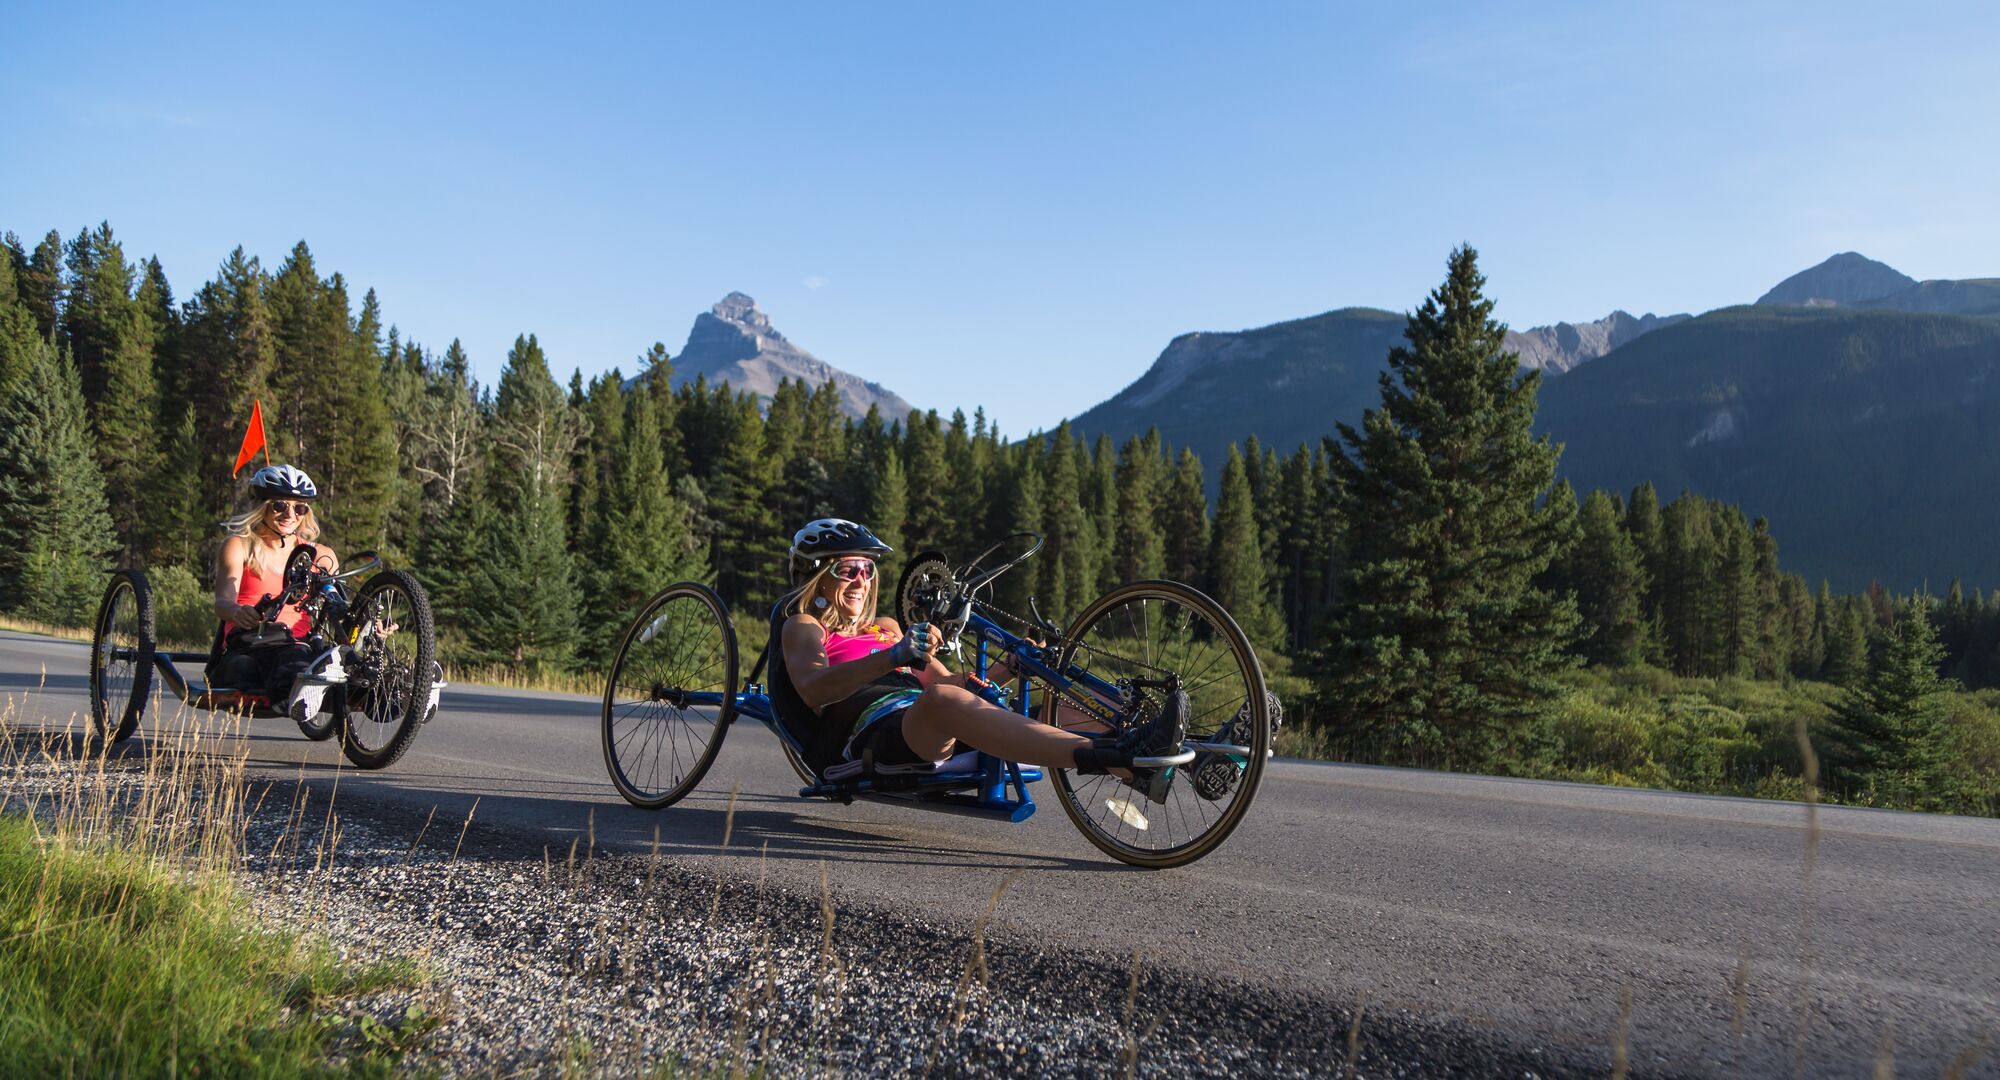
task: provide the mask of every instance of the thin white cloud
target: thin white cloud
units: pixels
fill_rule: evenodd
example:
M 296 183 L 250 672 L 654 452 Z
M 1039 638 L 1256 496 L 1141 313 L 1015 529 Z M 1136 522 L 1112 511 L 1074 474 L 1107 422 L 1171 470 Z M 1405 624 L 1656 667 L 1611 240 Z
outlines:
M 802 284 L 810 291 L 816 291 L 829 284 L 829 280 L 822 276 L 810 276 L 802 280 Z

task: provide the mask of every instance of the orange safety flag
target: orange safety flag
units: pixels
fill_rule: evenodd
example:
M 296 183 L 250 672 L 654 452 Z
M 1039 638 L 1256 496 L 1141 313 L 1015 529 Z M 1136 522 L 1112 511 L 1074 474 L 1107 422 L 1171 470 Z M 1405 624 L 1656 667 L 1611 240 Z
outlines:
M 266 449 L 266 459 L 268 464 L 268 452 L 266 448 L 266 436 L 261 411 L 261 401 L 253 401 L 253 411 L 232 472 L 232 477 L 236 476 L 244 465 L 251 461 L 260 449 Z

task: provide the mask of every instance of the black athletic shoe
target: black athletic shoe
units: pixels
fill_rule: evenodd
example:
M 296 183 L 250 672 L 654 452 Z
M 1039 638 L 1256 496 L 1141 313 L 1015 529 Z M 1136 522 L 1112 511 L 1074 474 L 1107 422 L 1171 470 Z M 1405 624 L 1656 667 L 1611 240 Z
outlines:
M 1170 692 L 1165 703 L 1156 716 L 1127 730 L 1118 740 L 1119 748 L 1137 757 L 1165 756 L 1179 752 L 1187 734 L 1187 719 L 1192 704 L 1184 691 L 1175 690 Z

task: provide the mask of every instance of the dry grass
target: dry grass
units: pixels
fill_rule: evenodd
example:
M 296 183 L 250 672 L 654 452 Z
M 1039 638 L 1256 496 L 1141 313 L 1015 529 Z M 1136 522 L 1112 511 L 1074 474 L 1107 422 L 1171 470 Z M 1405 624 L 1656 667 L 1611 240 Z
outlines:
M 0 712 L 0 810 L 15 811 L 0 818 L 0 924 L 34 928 L 0 943 L 0 1073 L 295 1075 L 340 1060 L 347 1069 L 384 1067 L 409 1047 L 398 1037 L 344 1046 L 359 1019 L 342 1005 L 355 995 L 415 980 L 416 967 L 403 959 L 365 969 L 345 966 L 321 940 L 297 929 L 277 930 L 251 923 L 234 876 L 248 872 L 248 826 L 270 788 L 253 789 L 246 777 L 247 750 L 220 749 L 240 745 L 243 716 L 181 712 L 135 764 L 82 734 L 79 718 L 61 731 L 21 730 L 25 700 L 9 696 Z M 338 849 L 339 825 L 329 805 L 307 880 L 323 882 Z M 282 840 L 298 852 L 301 801 Z

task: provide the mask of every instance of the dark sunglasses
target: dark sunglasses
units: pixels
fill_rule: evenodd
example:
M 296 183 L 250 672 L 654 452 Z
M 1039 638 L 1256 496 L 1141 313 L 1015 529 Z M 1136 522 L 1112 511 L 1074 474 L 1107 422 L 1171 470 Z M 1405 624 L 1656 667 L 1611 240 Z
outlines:
M 301 517 L 310 514 L 312 508 L 310 503 L 304 502 L 294 502 L 282 500 L 273 500 L 267 504 L 270 512 L 275 514 L 288 513 Z
M 837 563 L 830 570 L 831 576 L 844 581 L 868 581 L 874 578 L 876 570 L 875 563 L 865 560 L 849 560 Z

